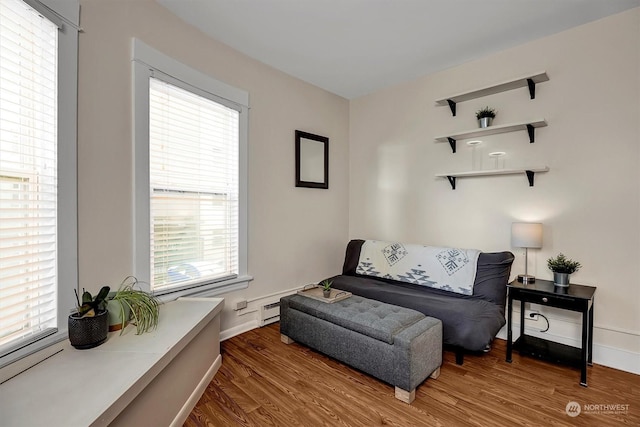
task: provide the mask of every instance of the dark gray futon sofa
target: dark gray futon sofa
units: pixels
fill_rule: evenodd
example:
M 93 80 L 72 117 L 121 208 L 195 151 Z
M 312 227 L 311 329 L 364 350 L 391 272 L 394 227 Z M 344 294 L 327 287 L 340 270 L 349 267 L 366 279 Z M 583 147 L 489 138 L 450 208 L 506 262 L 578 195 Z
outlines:
M 342 274 L 331 278 L 334 288 L 347 291 L 363 297 L 416 310 L 428 316 L 440 319 L 443 324 L 443 343 L 455 351 L 457 364 L 462 364 L 465 351 L 485 351 L 505 323 L 506 288 L 514 256 L 511 252 L 481 253 L 478 260 L 476 276 L 472 296 L 376 277 L 364 276 L 356 273 L 361 248 L 365 240 L 353 240 L 348 243 Z

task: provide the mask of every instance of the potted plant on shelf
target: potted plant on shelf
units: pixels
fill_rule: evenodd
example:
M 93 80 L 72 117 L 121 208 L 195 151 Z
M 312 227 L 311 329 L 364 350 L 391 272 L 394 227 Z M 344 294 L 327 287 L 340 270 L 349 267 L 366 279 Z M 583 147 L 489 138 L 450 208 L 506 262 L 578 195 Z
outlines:
M 325 280 L 321 282 L 321 285 L 323 289 L 323 294 L 324 298 L 330 298 L 331 294 L 331 291 L 332 281 L 328 280 Z
M 580 263 L 567 258 L 564 254 L 560 253 L 557 257 L 548 259 L 547 262 L 548 267 L 554 274 L 554 285 L 561 287 L 569 287 L 569 276 L 578 270 L 582 267 Z
M 72 346 L 78 349 L 88 349 L 98 346 L 107 340 L 108 328 L 108 312 L 106 308 L 106 299 L 109 293 L 110 288 L 107 286 L 103 286 L 94 298 L 89 291 L 83 289 L 82 300 L 81 302 L 76 290 L 76 312 L 69 315 L 68 320 L 68 335 Z
M 130 321 L 136 325 L 136 335 L 153 330 L 157 327 L 159 316 L 159 307 L 160 303 L 154 295 L 134 287 L 140 283 L 134 276 L 128 276 L 121 284 L 118 290 L 109 296 L 109 304 L 110 330 L 121 330 L 121 335 L 124 328 Z
M 476 112 L 476 117 L 478 121 L 480 128 L 486 128 L 492 125 L 492 121 L 496 115 L 496 110 L 487 106 Z

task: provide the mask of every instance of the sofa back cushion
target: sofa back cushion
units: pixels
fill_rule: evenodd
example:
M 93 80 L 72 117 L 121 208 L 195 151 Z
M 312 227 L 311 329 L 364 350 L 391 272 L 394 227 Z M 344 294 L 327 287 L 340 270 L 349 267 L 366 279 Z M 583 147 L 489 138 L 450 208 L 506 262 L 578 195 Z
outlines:
M 504 252 L 486 253 L 481 253 L 478 260 L 476 276 L 473 288 L 473 296 L 483 299 L 501 306 L 505 306 L 506 300 L 506 286 L 509 280 L 511 267 L 514 260 L 514 256 L 511 252 L 505 251 Z M 359 260 L 361 247 L 365 240 L 356 239 L 352 240 L 348 243 L 343 268 L 343 275 L 360 276 L 356 272 Z M 394 282 L 384 279 L 379 279 L 385 281 Z
M 432 246 L 373 240 L 366 240 L 360 250 L 359 264 L 356 270 L 356 274 L 389 279 L 465 295 L 472 295 L 480 250 L 470 249 Z

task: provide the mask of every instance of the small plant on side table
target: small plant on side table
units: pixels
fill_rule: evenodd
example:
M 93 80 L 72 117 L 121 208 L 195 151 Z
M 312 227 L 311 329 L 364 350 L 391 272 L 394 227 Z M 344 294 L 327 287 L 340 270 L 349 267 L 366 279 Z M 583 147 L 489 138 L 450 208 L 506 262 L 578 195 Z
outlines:
M 323 289 L 323 296 L 326 298 L 330 298 L 331 292 L 332 281 L 331 281 L 327 279 L 321 282 L 321 286 Z
M 556 286 L 567 287 L 569 286 L 569 276 L 581 268 L 582 266 L 579 262 L 568 259 L 564 254 L 560 253 L 556 258 L 552 257 L 547 260 L 547 266 L 554 274 L 554 283 Z
M 496 115 L 496 110 L 487 106 L 476 112 L 476 117 L 478 121 L 481 128 L 485 128 L 491 126 L 492 122 Z

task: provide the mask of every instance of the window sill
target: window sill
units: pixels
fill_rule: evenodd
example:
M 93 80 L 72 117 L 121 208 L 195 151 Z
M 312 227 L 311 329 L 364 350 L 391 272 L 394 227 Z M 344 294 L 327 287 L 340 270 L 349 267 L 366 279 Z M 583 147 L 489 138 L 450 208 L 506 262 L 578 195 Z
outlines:
M 63 341 L 68 340 L 68 333 L 66 329 L 54 333 L 0 358 L 0 384 L 48 358 L 60 351 L 63 345 Z
M 252 276 L 244 275 L 233 279 L 185 289 L 173 291 L 174 292 L 168 291 L 165 293 L 160 293 L 156 295 L 162 302 L 167 302 L 172 301 L 180 297 L 213 297 L 227 293 L 247 288 L 250 281 L 254 280 Z
M 220 298 L 200 299 L 185 298 L 161 306 L 158 328 L 152 332 L 137 336 L 133 325 L 128 326 L 121 337 L 118 332 L 110 333 L 107 342 L 91 350 L 76 350 L 66 341 L 62 351 L 30 369 L 0 385 L 2 423 L 9 425 L 84 425 L 107 425 L 136 398 L 189 343 L 201 331 L 221 312 L 224 300 Z

